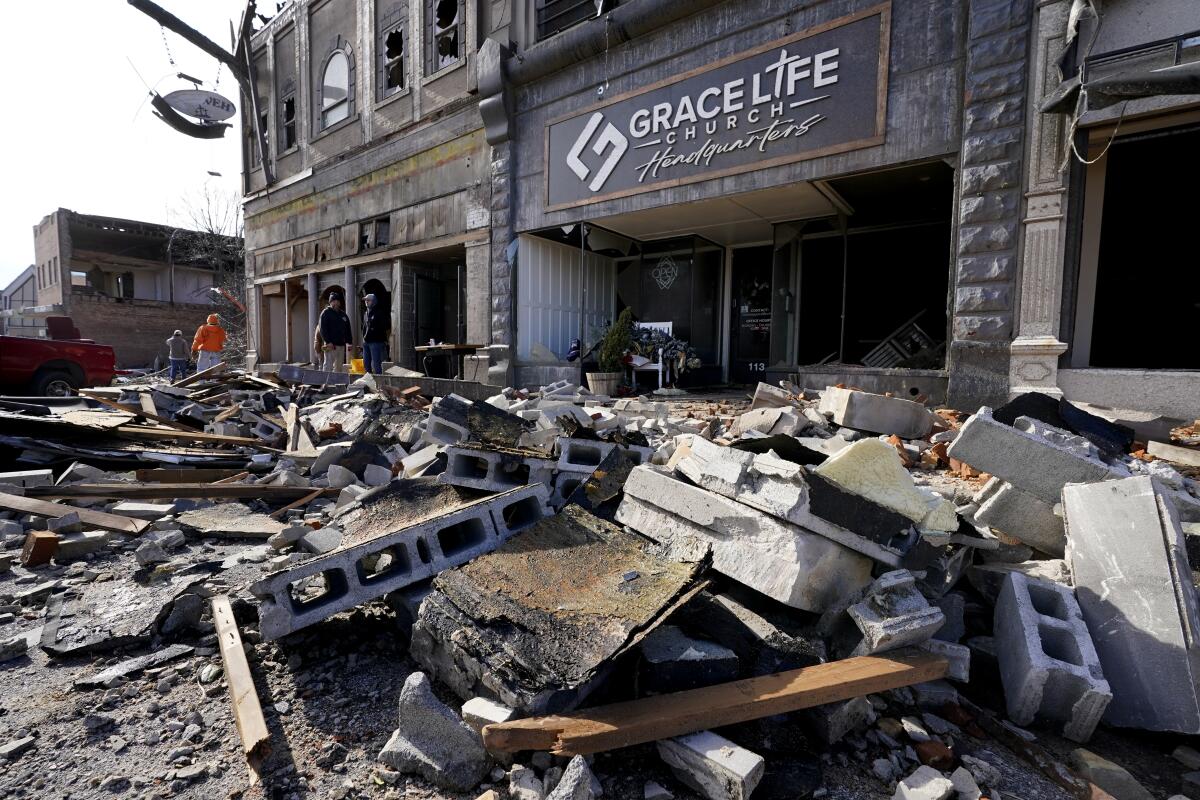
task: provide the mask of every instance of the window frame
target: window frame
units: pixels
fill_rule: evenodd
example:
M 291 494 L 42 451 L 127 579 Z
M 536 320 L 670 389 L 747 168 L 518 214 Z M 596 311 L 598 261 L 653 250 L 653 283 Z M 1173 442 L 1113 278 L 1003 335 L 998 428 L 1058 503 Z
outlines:
M 315 118 L 316 133 L 313 138 L 330 131 L 354 119 L 356 112 L 355 98 L 356 78 L 356 66 L 352 46 L 339 34 L 331 44 L 322 60 L 318 80 L 314 81 L 315 102 L 313 110 Z M 345 57 L 347 62 L 347 78 L 346 111 L 346 116 L 326 125 L 325 119 L 327 109 L 324 103 L 324 94 L 325 78 L 331 62 L 339 54 Z
M 298 96 L 294 79 L 288 79 L 279 90 L 278 125 L 278 144 L 283 146 L 279 153 L 287 153 L 299 147 L 298 126 L 299 111 L 298 102 Z M 288 101 L 292 101 L 292 116 L 289 124 L 286 110 Z M 291 130 L 290 143 L 288 133 L 289 126 Z
M 605 0 L 604 9 L 599 15 L 591 14 L 561 27 L 548 31 L 542 31 L 542 23 L 539 18 L 547 7 L 559 4 L 570 4 L 574 7 L 590 5 L 594 7 L 592 0 L 533 0 L 532 5 L 533 16 L 532 23 L 533 35 L 535 43 L 547 40 L 569 29 L 602 16 L 620 5 L 620 0 Z
M 412 59 L 412 41 L 407 2 L 400 1 L 383 15 L 378 18 L 376 29 L 377 75 L 375 98 L 378 104 L 410 92 L 413 78 Z M 387 38 L 397 30 L 401 32 L 403 39 L 403 47 L 399 57 L 391 59 L 387 59 Z M 402 85 L 398 87 L 388 87 L 388 75 L 391 67 L 398 60 L 401 66 Z
M 422 36 L 422 48 L 424 52 L 425 70 L 426 78 L 436 77 L 467 64 L 466 44 L 466 19 L 467 13 L 465 0 L 454 0 L 458 5 L 457 23 L 454 27 L 458 38 L 459 52 L 456 61 L 438 67 L 437 45 L 438 37 L 435 31 L 437 5 L 442 0 L 425 0 Z

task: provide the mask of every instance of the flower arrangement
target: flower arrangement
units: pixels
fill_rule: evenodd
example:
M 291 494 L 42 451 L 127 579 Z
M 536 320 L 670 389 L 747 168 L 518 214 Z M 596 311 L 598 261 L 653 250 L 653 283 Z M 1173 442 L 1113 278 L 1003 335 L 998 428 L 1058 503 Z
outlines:
M 673 374 L 680 375 L 689 369 L 699 368 L 702 363 L 695 351 L 686 341 L 674 338 L 661 330 L 641 327 L 634 327 L 631 352 L 651 360 L 657 360 L 661 348 L 663 362 L 672 366 Z

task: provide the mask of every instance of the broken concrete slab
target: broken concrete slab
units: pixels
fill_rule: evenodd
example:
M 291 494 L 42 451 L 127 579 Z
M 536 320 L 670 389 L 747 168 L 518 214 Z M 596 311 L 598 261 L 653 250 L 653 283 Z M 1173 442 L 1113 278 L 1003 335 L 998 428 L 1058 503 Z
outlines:
M 436 474 L 442 471 L 441 466 L 445 464 L 445 459 L 442 455 L 443 447 L 431 444 L 425 447 L 415 450 L 401 460 L 402 473 L 407 479 Z
M 1176 464 L 1192 467 L 1200 467 L 1200 449 L 1182 447 L 1159 441 L 1152 441 L 1148 443 L 1147 450 L 1149 454 Z
M 106 531 L 83 531 L 78 533 L 67 534 L 60 536 L 54 558 L 57 563 L 64 563 L 85 558 L 98 552 L 108 547 L 113 534 Z
M 587 761 L 581 756 L 576 756 L 571 759 L 555 787 L 547 796 L 547 800 L 592 800 L 599 795 L 593 788 L 600 785 L 587 765 Z
M 342 528 L 343 540 L 338 550 L 276 572 L 249 587 L 260 600 L 260 631 L 265 639 L 274 639 L 367 601 L 428 578 L 489 551 L 548 513 L 546 489 L 541 486 L 524 487 L 484 499 L 447 505 L 457 490 L 428 480 L 399 482 L 374 490 L 358 504 L 336 514 L 333 521 Z M 316 591 L 297 594 L 302 582 Z M 443 497 L 442 502 L 426 502 L 435 497 Z
M 230 502 L 192 510 L 184 512 L 177 517 L 177 522 L 185 528 L 191 529 L 204 536 L 212 536 L 220 538 L 243 538 L 266 539 L 282 531 L 288 525 L 265 514 L 253 512 L 242 503 Z
M 897 784 L 892 800 L 948 800 L 956 791 L 954 783 L 943 775 L 940 771 L 930 766 L 922 765 Z
M 973 564 L 967 571 L 967 577 L 972 587 L 992 604 L 996 602 L 1002 589 L 1005 578 L 1011 571 L 1033 578 L 1055 582 L 1068 587 L 1072 586 L 1070 569 L 1066 561 L 1059 559 L 1046 559 L 1014 563 Z
M 1065 737 L 1082 742 L 1089 739 L 1113 697 L 1081 611 L 1072 590 L 1055 583 L 1033 579 L 1012 571 L 1007 577 L 995 608 L 994 633 L 1009 718 L 1018 725 L 1028 725 L 1036 718 L 1061 724 Z
M 796 398 L 789 392 L 777 386 L 773 386 L 760 381 L 755 388 L 751 404 L 751 409 L 778 407 L 789 407 L 798 405 Z
M 960 428 L 959 435 L 946 451 L 948 456 L 1001 479 L 1051 505 L 1059 502 L 1063 486 L 1069 483 L 1090 483 L 1127 477 L 1127 472 L 1081 454 L 1071 448 L 994 420 L 989 407 L 982 407 Z
M 976 523 L 995 529 L 1040 551 L 1059 558 L 1063 556 L 1066 540 L 1062 518 L 1054 513 L 1053 505 L 994 476 L 981 489 L 971 501 L 978 507 L 973 516 Z
M 300 537 L 297 543 L 300 549 L 315 554 L 322 555 L 334 551 L 342 544 L 342 532 L 339 528 L 332 526 L 325 526 L 318 529 L 310 529 Z
M 632 470 L 624 488 L 626 494 L 617 512 L 616 520 L 667 546 L 673 559 L 698 561 L 711 552 L 714 569 L 792 607 L 820 613 L 862 589 L 870 580 L 871 560 L 843 546 L 737 502 L 676 479 L 662 468 L 644 464 Z
M 76 679 L 73 684 L 76 689 L 110 688 L 127 678 L 140 673 L 147 669 L 161 665 L 190 654 L 196 649 L 192 646 L 183 644 L 174 644 L 148 654 L 128 659 L 97 673 Z
M 60 535 L 71 533 L 80 533 L 83 529 L 83 524 L 78 513 L 71 511 L 59 517 L 50 517 L 45 520 L 46 530 L 52 533 Z
M 819 412 L 829 417 L 838 425 L 880 434 L 895 435 L 905 439 L 922 439 L 929 434 L 937 418 L 921 404 L 900 398 L 830 386 L 821 392 Z
M 642 540 L 572 504 L 557 515 L 541 519 L 495 550 L 459 567 L 444 571 L 434 580 L 434 592 L 422 602 L 410 645 L 411 656 L 463 699 L 485 694 L 525 715 L 573 709 L 605 678 L 617 656 L 631 648 L 694 591 L 693 582 L 699 565 L 670 563 L 647 554 Z
M 1176 510 L 1166 491 L 1152 478 L 1138 477 L 1089 485 L 1069 485 L 1062 490 L 1068 537 L 1067 554 L 1074 577 L 1077 597 L 1113 696 L 1103 719 L 1112 725 L 1200 734 L 1200 645 L 1190 632 L 1200 629 L 1196 595 L 1186 557 L 1184 537 Z
M 748 800 L 761 779 L 765 769 L 765 760 L 760 756 L 710 731 L 701 732 L 659 741 L 657 747 L 660 756 L 679 780 L 697 792 L 707 800 Z
M 6 472 L 0 472 L 0 484 L 4 484 L 28 488 L 38 486 L 51 486 L 54 482 L 53 471 L 49 469 L 40 469 L 36 470 L 30 470 Z
M 836 703 L 831 703 L 803 710 L 801 714 L 804 719 L 806 727 L 812 731 L 825 743 L 831 745 L 840 741 L 847 735 L 858 727 L 868 725 L 874 718 L 874 710 L 869 700 L 865 696 Z
M 124 501 L 115 505 L 111 511 L 120 515 L 150 521 L 155 521 L 161 518 L 176 513 L 177 505 L 173 503 L 149 503 L 130 501 Z
M 917 535 L 910 520 L 867 499 L 846 491 L 819 475 L 814 475 L 795 463 L 778 457 L 772 452 L 757 454 L 717 445 L 696 436 L 679 436 L 677 449 L 670 463 L 676 471 L 700 487 L 740 502 L 811 531 L 890 566 L 900 566 L 905 553 L 917 542 Z
M 515 710 L 489 699 L 481 697 L 475 697 L 466 701 L 462 706 L 461 713 L 463 721 L 477 731 L 481 731 L 484 726 L 490 724 L 497 724 L 514 719 L 516 714 Z
M 1123 767 L 1084 748 L 1078 748 L 1071 752 L 1070 764 L 1084 779 L 1094 784 L 1117 800 L 1154 800 L 1154 795 L 1143 786 Z
M 910 519 L 923 529 L 952 532 L 959 530 L 959 521 L 952 503 L 931 490 L 915 485 L 894 447 L 878 439 L 868 438 L 856 442 L 841 450 L 813 469 L 814 473 L 829 480 L 848 491 L 869 499 Z
M 399 697 L 399 725 L 380 753 L 378 760 L 403 773 L 419 775 L 437 786 L 463 792 L 472 789 L 482 782 L 489 769 L 489 760 L 478 734 L 433 694 L 428 677 L 423 672 L 412 672 L 405 681 Z
M 809 425 L 809 421 L 794 409 L 772 407 L 770 408 L 761 408 L 744 413 L 736 419 L 730 431 L 731 436 L 738 437 L 757 432 L 766 435 L 784 434 L 796 435 Z

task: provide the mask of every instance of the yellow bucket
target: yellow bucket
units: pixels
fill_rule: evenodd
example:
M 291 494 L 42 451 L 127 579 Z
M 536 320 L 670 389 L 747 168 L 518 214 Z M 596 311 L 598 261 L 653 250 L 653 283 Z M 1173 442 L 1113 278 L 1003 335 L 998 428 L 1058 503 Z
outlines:
M 353 374 L 364 374 L 365 370 L 364 359 L 360 358 L 351 358 L 350 372 Z

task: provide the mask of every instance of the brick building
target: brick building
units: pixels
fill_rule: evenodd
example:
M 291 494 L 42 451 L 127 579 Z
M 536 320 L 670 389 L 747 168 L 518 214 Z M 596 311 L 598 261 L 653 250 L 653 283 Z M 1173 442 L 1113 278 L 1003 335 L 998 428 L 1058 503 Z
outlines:
M 1038 389 L 1103 404 L 1146 407 L 1136 387 L 1155 387 L 1154 409 L 1180 416 L 1200 414 L 1196 352 L 1178 332 L 1197 323 L 1198 297 L 1165 288 L 1163 270 L 1187 261 L 1180 224 L 1154 240 L 1162 258 L 1155 289 L 1131 284 L 1132 241 L 1144 242 L 1149 219 L 1127 234 L 1115 215 L 1157 208 L 1124 191 L 1128 206 L 1110 213 L 1102 166 L 1121 155 L 1120 186 L 1150 174 L 1153 145 L 1136 148 L 1117 132 L 1168 143 L 1181 155 L 1192 141 L 1198 97 L 1153 98 L 1055 116 L 1040 108 L 1066 75 L 1185 64 L 1197 57 L 1198 7 L 1183 0 L 1108 0 L 1079 24 L 1086 52 L 1070 44 L 1069 0 L 827 0 L 794 4 L 761 0 L 606 0 L 312 0 L 292 2 L 252 42 L 277 184 L 267 190 L 253 149 L 246 149 L 247 226 L 259 361 L 310 360 L 308 339 L 322 295 L 335 287 L 361 293 L 371 279 L 392 294 L 394 360 L 414 366 L 412 345 L 433 338 L 490 345 L 466 376 L 525 386 L 579 376 L 579 365 L 565 360 L 572 338 L 589 345 L 622 308 L 690 343 L 700 363 L 684 380 L 704 384 L 788 378 L 813 387 L 840 382 L 928 397 L 966 408 L 1004 402 L 1013 391 Z M 1156 353 L 1121 332 L 1120 303 L 1137 292 L 1172 310 L 1166 324 L 1181 343 Z M 1171 214 L 1195 215 L 1196 195 L 1185 178 L 1171 194 Z M 1090 167 L 1067 155 L 1071 144 L 1101 160 Z
M 118 368 L 146 367 L 165 362 L 165 341 L 177 327 L 189 335 L 214 311 L 212 286 L 220 283 L 220 272 L 238 269 L 235 261 L 218 254 L 239 252 L 235 239 L 150 223 L 84 214 L 60 208 L 42 219 L 34 228 L 36 301 L 27 316 L 67 315 L 72 318 L 84 338 L 111 345 L 115 351 Z

